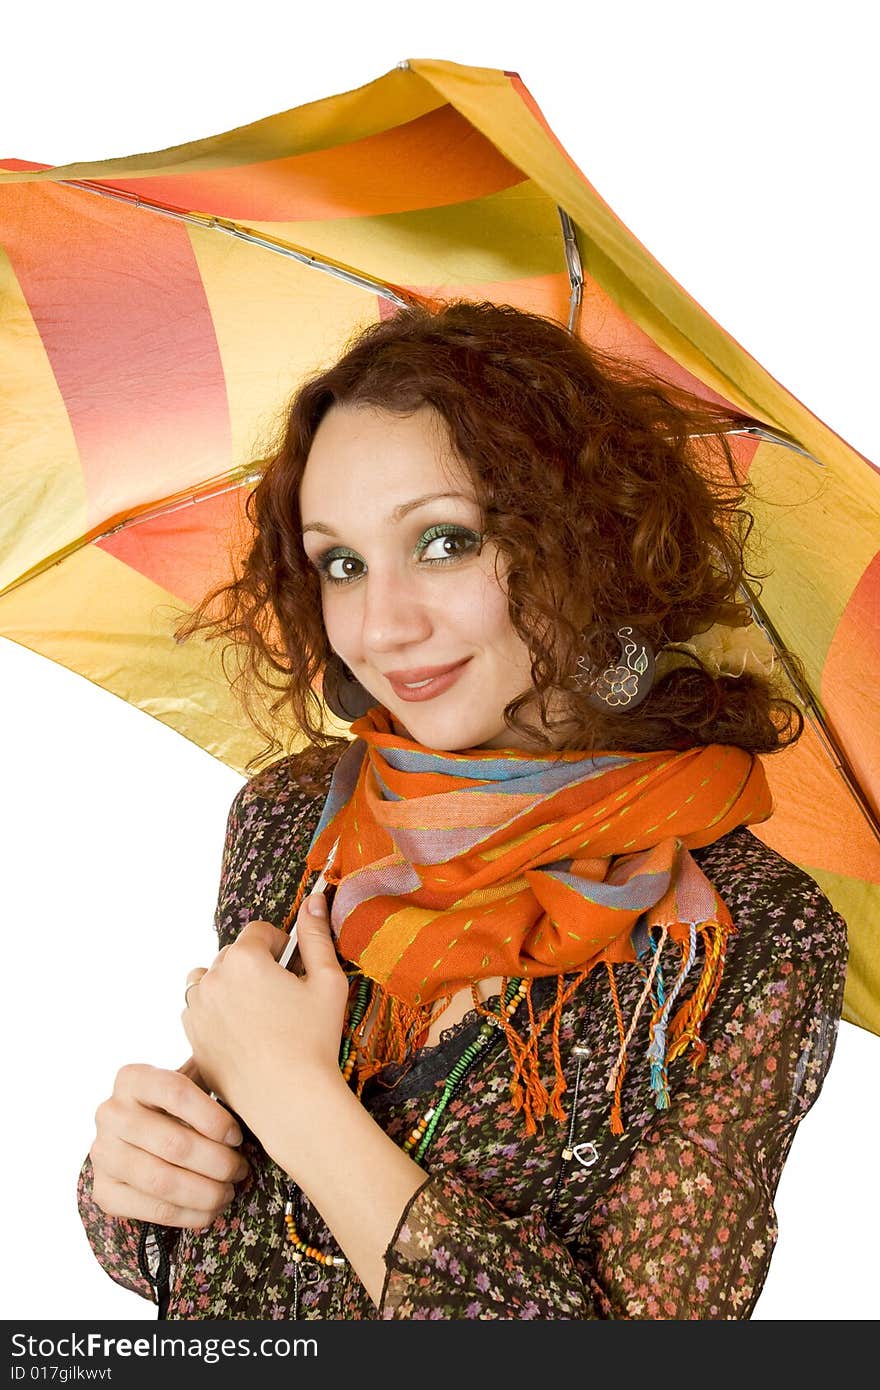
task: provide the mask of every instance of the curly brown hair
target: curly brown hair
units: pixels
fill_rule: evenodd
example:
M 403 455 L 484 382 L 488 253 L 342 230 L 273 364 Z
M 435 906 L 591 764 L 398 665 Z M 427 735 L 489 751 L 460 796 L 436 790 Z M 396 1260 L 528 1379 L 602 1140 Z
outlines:
M 736 628 L 751 621 L 750 605 L 738 592 L 748 576 L 743 552 L 755 518 L 740 504 L 749 494 L 724 431 L 756 422 L 730 408 L 708 403 L 636 365 L 589 346 L 553 320 L 506 305 L 458 300 L 430 307 L 412 305 L 358 333 L 335 363 L 300 385 L 287 406 L 261 479 L 246 501 L 245 514 L 253 529 L 239 573 L 207 595 L 176 631 L 178 641 L 201 629 L 228 642 L 243 658 L 234 684 L 254 725 L 270 740 L 248 770 L 282 750 L 278 715 L 289 714 L 302 749 L 295 765 L 305 787 L 324 779 L 329 753 L 348 742 L 328 731 L 324 707 L 314 686 L 331 651 L 322 619 L 320 581 L 302 545 L 299 488 L 313 439 L 326 412 L 335 404 L 362 405 L 406 415 L 431 405 L 445 422 L 454 451 L 470 474 L 484 518 L 484 535 L 505 559 L 510 622 L 531 652 L 533 686 L 506 705 L 504 722 L 549 748 L 656 750 L 720 742 L 768 754 L 797 741 L 805 725 L 800 711 L 768 677 L 715 675 L 695 655 L 678 653 L 674 666 L 660 655 L 654 687 L 636 711 L 597 713 L 570 680 L 580 655 L 598 670 L 619 654 L 611 629 L 622 620 L 634 624 L 662 654 L 716 623 Z M 555 689 L 569 692 L 570 717 L 554 724 L 544 697 Z M 265 723 L 254 696 L 274 695 Z M 524 717 L 537 708 L 545 735 Z M 785 652 L 789 667 L 802 674 L 797 657 Z

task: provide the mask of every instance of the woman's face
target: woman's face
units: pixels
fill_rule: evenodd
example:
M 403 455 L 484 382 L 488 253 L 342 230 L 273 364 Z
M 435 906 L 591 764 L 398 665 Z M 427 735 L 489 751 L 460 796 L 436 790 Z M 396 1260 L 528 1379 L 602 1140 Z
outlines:
M 450 750 L 531 746 L 503 723 L 504 706 L 532 685 L 528 649 L 510 625 L 506 592 L 495 572 L 497 548 L 490 541 L 481 546 L 481 515 L 471 480 L 454 456 L 442 417 L 428 405 L 406 418 L 368 407 L 336 406 L 328 411 L 316 433 L 299 490 L 304 549 L 321 576 L 323 617 L 330 644 L 362 684 L 391 713 L 397 732 L 431 748 Z M 448 667 L 462 662 L 453 678 L 423 687 L 424 697 L 414 701 L 405 686 L 425 677 L 422 668 Z

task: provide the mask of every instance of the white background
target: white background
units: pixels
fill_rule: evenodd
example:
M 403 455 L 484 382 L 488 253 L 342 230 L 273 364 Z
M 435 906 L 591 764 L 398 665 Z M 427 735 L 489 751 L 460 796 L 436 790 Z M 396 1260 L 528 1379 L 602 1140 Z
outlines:
M 212 134 L 369 81 L 411 56 L 517 70 L 568 151 L 618 215 L 689 293 L 790 391 L 862 453 L 880 460 L 877 408 L 877 89 L 873 7 L 862 3 L 637 3 L 543 0 L 526 5 L 448 0 L 431 8 L 390 2 L 226 7 L 154 0 L 142 7 L 87 3 L 66 7 L 17 7 L 3 19 L 4 62 L 0 102 L 0 155 L 59 164 L 157 149 Z M 242 779 L 168 729 L 69 672 L 5 641 L 0 643 L 4 792 L 0 805 L 5 909 L 3 979 L 4 1062 L 3 1225 L 6 1318 L 154 1318 L 155 1309 L 110 1281 L 90 1255 L 72 1200 L 77 1172 L 93 1136 L 93 1114 L 125 1061 L 177 1066 L 189 1052 L 179 1021 L 186 972 L 213 959 L 212 916 L 227 808 Z M 777 1194 L 781 1236 L 755 1317 L 766 1319 L 875 1319 L 878 1313 L 876 1165 L 879 1038 L 844 1023 L 827 1085 L 797 1136 Z

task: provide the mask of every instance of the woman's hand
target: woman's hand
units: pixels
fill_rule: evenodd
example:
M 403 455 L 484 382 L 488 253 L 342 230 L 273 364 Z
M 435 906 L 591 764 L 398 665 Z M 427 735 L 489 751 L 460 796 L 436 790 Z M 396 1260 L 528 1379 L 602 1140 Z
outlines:
M 305 1097 L 328 1085 L 343 1084 L 338 1059 L 349 982 L 336 957 L 324 895 L 316 892 L 303 902 L 297 918 L 298 943 L 304 974 L 299 977 L 277 963 L 289 939 L 286 933 L 263 921 L 248 922 L 233 944 L 223 948 L 209 969 L 196 968 L 188 975 L 187 1006 L 180 1017 L 195 1059 L 206 1082 L 261 1140 L 280 1106 L 293 1111 L 300 1103 L 304 1123 L 310 1123 Z
M 250 1167 L 234 1146 L 242 1142 L 241 1130 L 225 1108 L 208 1096 L 192 1058 L 176 1072 L 139 1064 L 124 1066 L 116 1075 L 112 1095 L 96 1109 L 96 1136 L 89 1153 L 93 1168 L 93 1198 L 108 1215 L 152 1222 L 171 1227 L 205 1228 L 233 1201 L 234 1183 L 246 1177 Z

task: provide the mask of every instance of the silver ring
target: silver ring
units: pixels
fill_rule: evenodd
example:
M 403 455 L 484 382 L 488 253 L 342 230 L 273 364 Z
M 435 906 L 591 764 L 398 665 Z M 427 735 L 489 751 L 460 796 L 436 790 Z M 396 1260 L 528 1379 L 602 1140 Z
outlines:
M 185 989 L 185 1008 L 188 1008 L 188 996 L 189 990 L 197 985 L 200 981 L 194 981 L 188 983 Z

